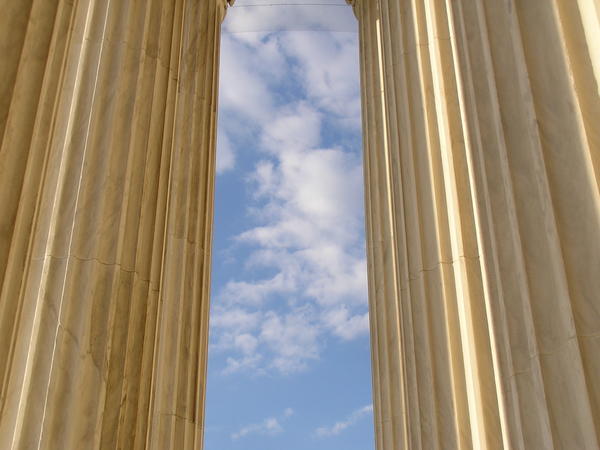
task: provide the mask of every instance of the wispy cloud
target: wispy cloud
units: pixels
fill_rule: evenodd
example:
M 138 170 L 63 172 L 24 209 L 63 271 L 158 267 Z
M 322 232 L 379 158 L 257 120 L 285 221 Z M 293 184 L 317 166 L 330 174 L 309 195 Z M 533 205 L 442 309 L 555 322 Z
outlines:
M 283 413 L 279 418 L 273 417 L 266 418 L 262 422 L 246 425 L 236 432 L 231 434 L 231 440 L 237 440 L 251 434 L 256 434 L 268 436 L 273 436 L 282 433 L 284 429 L 281 423 L 291 417 L 294 413 L 293 408 L 286 408 Z
M 299 63 L 296 69 L 305 89 L 308 99 L 328 114 L 340 119 L 344 119 L 346 124 L 355 128 L 360 126 L 360 97 L 358 92 L 359 80 L 359 72 L 351 69 L 356 66 L 357 51 L 355 35 L 343 33 L 330 33 L 325 40 L 320 33 L 288 33 L 282 37 L 282 44 Z
M 322 325 L 318 321 L 315 308 L 310 305 L 306 304 L 291 309 L 284 313 L 279 313 L 272 310 L 267 311 L 261 316 L 261 320 L 249 330 L 242 328 L 237 328 L 234 324 L 240 322 L 230 321 L 231 326 L 222 331 L 217 333 L 218 337 L 214 339 L 213 350 L 228 350 L 229 355 L 226 359 L 226 365 L 223 370 L 223 374 L 230 374 L 250 369 L 263 374 L 268 370 L 274 370 L 280 373 L 287 374 L 305 369 L 308 361 L 319 358 L 319 338 L 322 332 Z M 267 354 L 268 358 L 263 357 Z
M 336 422 L 333 426 L 327 427 L 320 427 L 315 430 L 314 434 L 318 437 L 328 437 L 338 435 L 348 428 L 354 425 L 362 419 L 372 414 L 374 405 L 370 404 L 359 409 L 350 414 L 347 418 L 341 421 Z
M 247 330 L 252 330 L 260 323 L 261 315 L 259 312 L 250 312 L 241 308 L 231 308 L 215 307 L 211 316 L 211 326 L 218 329 L 229 329 L 234 328 L 239 331 L 243 332 Z
M 297 308 L 284 315 L 280 315 L 272 311 L 267 314 L 260 333 L 261 340 L 266 343 L 273 356 L 270 366 L 282 373 L 290 373 L 304 369 L 307 361 L 318 358 L 319 350 L 318 342 L 319 330 L 313 321 L 314 314 L 310 307 Z
M 257 424 L 251 424 L 246 426 L 242 428 L 237 432 L 232 434 L 231 437 L 234 441 L 250 434 L 274 435 L 280 433 L 284 430 L 276 418 L 271 417 L 266 419 L 262 422 Z
M 343 305 L 337 308 L 327 311 L 323 314 L 323 319 L 326 324 L 332 331 L 336 335 L 345 340 L 351 340 L 358 336 L 369 332 L 369 318 L 368 313 L 352 315 L 346 306 Z
M 235 164 L 235 154 L 233 150 L 228 136 L 220 129 L 217 136 L 219 150 L 217 154 L 216 168 L 217 174 L 221 174 L 234 168 Z

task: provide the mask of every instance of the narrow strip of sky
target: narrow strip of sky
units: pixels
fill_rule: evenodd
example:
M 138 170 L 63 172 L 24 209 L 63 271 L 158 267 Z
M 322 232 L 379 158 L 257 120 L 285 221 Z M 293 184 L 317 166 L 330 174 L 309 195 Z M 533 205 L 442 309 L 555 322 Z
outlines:
M 294 5 L 256 7 L 257 0 L 239 0 L 227 13 L 221 47 L 219 125 L 213 261 L 210 341 L 205 432 L 205 450 L 370 450 L 374 447 L 364 229 L 357 24 L 351 8 L 342 1 L 328 6 Z

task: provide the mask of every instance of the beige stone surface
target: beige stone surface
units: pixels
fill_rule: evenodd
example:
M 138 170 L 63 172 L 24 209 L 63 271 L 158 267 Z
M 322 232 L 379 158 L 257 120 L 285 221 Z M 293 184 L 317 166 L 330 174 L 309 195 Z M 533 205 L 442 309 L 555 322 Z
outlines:
M 353 3 L 360 25 L 368 248 L 377 450 L 454 448 L 471 449 L 600 449 L 600 172 L 599 22 L 600 2 L 595 0 L 549 1 L 505 0 L 358 0 Z
M 77 0 L 3 0 L 0 21 L 0 301 L 0 449 L 193 449 L 202 447 L 208 315 L 208 297 L 220 24 L 227 4 L 220 0 Z

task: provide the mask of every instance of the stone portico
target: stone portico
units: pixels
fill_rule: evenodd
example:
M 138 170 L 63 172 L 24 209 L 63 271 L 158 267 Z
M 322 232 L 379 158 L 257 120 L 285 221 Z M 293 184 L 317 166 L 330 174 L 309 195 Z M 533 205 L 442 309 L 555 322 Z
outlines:
M 359 22 L 371 332 L 377 450 L 426 449 L 600 449 L 600 24 L 600 0 L 355 0 L 352 5 Z M 228 6 L 223 0 L 3 0 L 0 23 L 0 449 L 173 449 L 202 449 L 207 347 L 220 25 Z

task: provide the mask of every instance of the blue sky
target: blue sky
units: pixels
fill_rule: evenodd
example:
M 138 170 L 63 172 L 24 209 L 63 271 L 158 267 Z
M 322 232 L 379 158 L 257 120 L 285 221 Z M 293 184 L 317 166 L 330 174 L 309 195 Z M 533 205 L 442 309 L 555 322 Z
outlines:
M 373 435 L 363 200 L 357 28 L 350 7 L 245 7 L 242 0 L 226 16 L 222 38 L 215 222 L 205 450 L 373 450 Z

